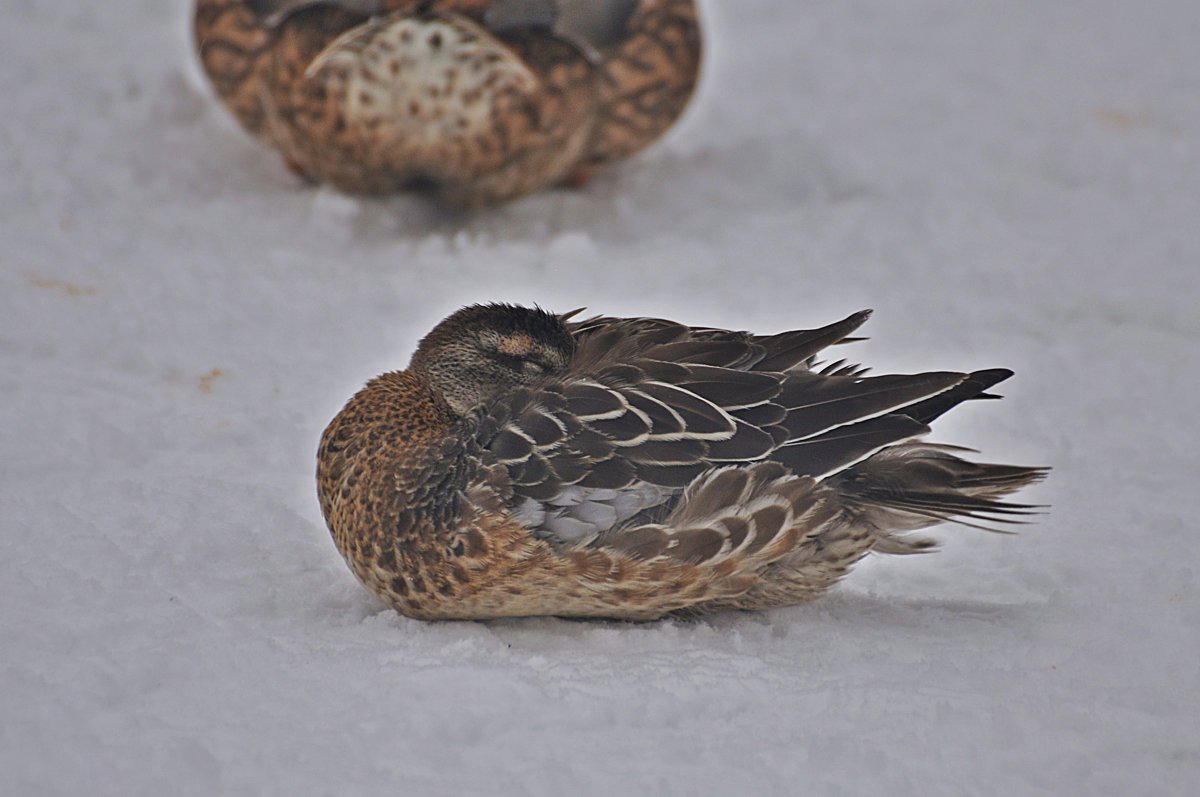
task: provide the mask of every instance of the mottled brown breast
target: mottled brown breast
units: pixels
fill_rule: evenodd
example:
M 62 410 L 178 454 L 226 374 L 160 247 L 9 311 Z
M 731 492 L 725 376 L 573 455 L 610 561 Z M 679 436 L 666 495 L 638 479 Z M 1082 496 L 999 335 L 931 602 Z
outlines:
M 399 520 L 399 514 L 415 501 L 427 503 L 439 500 L 426 482 L 430 471 L 443 466 L 447 434 L 455 419 L 449 409 L 424 381 L 406 372 L 393 372 L 374 379 L 348 402 L 324 431 L 319 448 L 317 474 L 319 499 L 334 537 L 345 555 L 346 535 L 351 524 L 356 524 L 359 537 L 374 527 L 369 537 L 398 532 L 398 528 L 385 529 L 386 519 Z M 383 522 L 367 523 L 372 516 Z

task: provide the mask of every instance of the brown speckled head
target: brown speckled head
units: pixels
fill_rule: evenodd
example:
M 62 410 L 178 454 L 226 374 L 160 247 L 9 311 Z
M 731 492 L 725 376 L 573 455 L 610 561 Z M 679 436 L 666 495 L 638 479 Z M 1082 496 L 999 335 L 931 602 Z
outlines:
M 420 343 L 410 362 L 410 370 L 425 377 L 443 397 L 456 414 L 463 415 L 508 389 L 534 383 L 548 376 L 560 373 L 567 367 L 574 352 L 574 340 L 560 317 L 538 308 L 527 308 L 504 304 L 484 304 L 465 307 L 438 324 Z

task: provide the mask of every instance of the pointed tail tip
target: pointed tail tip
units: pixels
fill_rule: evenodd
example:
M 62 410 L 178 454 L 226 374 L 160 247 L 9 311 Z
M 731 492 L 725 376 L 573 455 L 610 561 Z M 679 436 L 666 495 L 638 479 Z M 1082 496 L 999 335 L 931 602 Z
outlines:
M 969 395 L 964 395 L 964 400 L 988 399 L 1000 399 L 1004 395 L 987 392 L 992 387 L 1014 376 L 1014 372 L 1006 368 L 994 368 L 975 371 L 965 374 L 960 385 L 959 391 L 963 393 L 971 390 L 976 391 Z
M 850 334 L 866 323 L 875 311 L 871 309 L 865 309 L 854 313 L 839 321 L 835 322 L 823 329 L 838 330 L 840 336 L 832 343 L 837 344 L 844 344 L 858 342 L 869 339 L 864 336 L 854 336 Z

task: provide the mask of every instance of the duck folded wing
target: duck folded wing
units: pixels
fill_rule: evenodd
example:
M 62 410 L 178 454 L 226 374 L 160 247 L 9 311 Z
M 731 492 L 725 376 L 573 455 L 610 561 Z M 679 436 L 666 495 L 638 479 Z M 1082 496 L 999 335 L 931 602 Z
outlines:
M 926 422 L 950 406 L 977 395 L 1004 375 L 1000 371 L 971 374 L 945 372 L 871 377 L 810 371 L 813 356 L 823 347 L 845 339 L 867 316 L 859 314 L 829 327 L 770 336 L 692 328 L 654 319 L 594 319 L 574 325 L 578 349 L 569 371 L 538 386 L 514 390 L 488 409 L 478 437 L 489 461 L 504 466 L 512 483 L 514 511 L 533 531 L 572 543 L 612 530 L 661 520 L 698 476 L 716 468 L 775 462 L 795 476 L 825 477 L 850 467 L 889 447 L 927 434 Z

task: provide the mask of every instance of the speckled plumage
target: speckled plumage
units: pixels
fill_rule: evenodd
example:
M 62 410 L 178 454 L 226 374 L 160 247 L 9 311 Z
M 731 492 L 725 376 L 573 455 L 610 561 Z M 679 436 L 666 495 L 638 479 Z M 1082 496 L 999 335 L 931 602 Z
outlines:
M 359 579 L 388 605 L 409 616 L 430 619 L 546 615 L 652 619 L 671 613 L 779 606 L 820 595 L 867 552 L 909 553 L 933 544 L 903 533 L 945 520 L 968 524 L 1008 522 L 1032 510 L 1001 497 L 1043 476 L 1044 469 L 971 463 L 952 447 L 920 442 L 932 419 L 1011 375 L 1005 370 L 868 377 L 856 364 L 817 365 L 816 352 L 843 340 L 868 317 L 864 312 L 823 328 L 760 336 L 641 318 L 597 318 L 581 321 L 503 304 L 466 307 L 439 324 L 421 343 L 407 370 L 385 374 L 369 382 L 332 421 L 321 439 L 317 470 L 319 500 L 336 544 Z
M 201 63 L 220 97 L 247 130 L 282 153 L 294 170 L 352 193 L 383 193 L 416 186 L 428 188 L 448 203 L 469 207 L 497 203 L 581 176 L 593 167 L 632 155 L 660 136 L 680 116 L 694 88 L 700 60 L 700 38 L 693 0 L 230 0 L 197 0 L 194 31 Z

